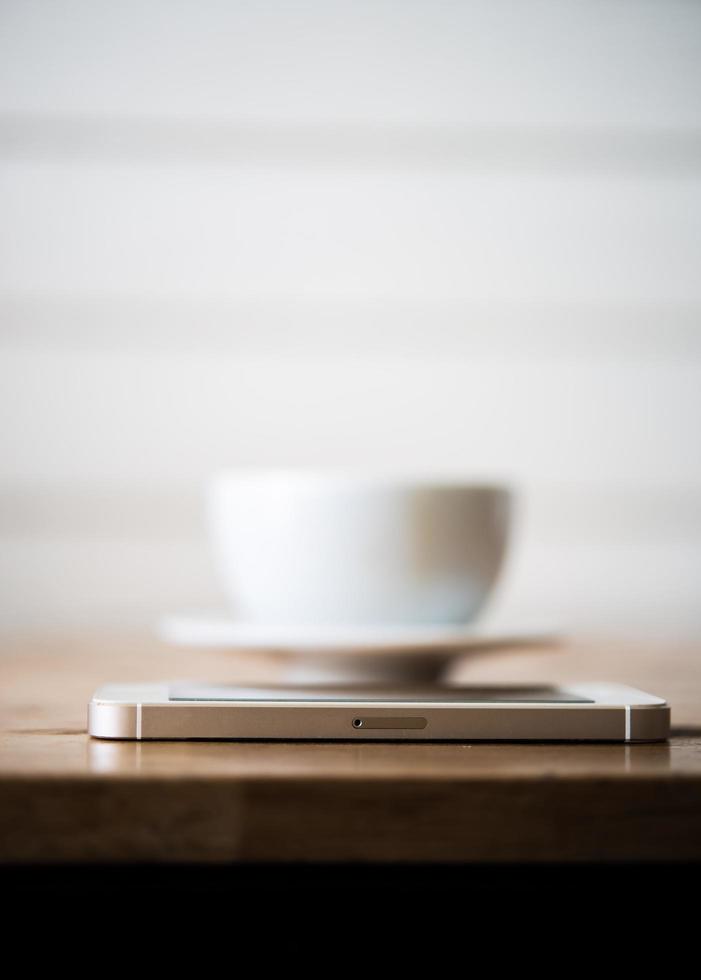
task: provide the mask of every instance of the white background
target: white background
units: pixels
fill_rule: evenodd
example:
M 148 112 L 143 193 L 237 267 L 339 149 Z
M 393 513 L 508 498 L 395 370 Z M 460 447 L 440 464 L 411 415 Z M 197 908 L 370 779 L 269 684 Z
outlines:
M 518 530 L 496 604 L 513 615 L 556 616 L 572 629 L 693 634 L 701 629 L 701 5 L 687 1 L 493 0 L 486 2 L 221 2 L 3 1 L 0 17 L 0 625 L 148 624 L 164 613 L 221 603 L 205 539 L 199 498 L 206 474 L 225 465 L 392 467 L 465 476 L 506 478 L 521 487 Z

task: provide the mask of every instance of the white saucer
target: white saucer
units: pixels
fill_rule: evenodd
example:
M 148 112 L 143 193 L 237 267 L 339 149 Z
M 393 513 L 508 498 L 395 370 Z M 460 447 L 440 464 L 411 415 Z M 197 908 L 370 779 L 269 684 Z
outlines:
M 279 626 L 245 623 L 222 615 L 193 614 L 168 616 L 159 621 L 158 632 L 161 638 L 176 645 L 248 651 L 259 650 L 286 652 L 294 655 L 337 654 L 344 656 L 351 654 L 399 654 L 453 654 L 494 647 L 531 645 L 552 643 L 560 638 L 558 631 L 551 626 L 492 620 L 464 626 L 424 625 L 339 627 L 335 626 Z

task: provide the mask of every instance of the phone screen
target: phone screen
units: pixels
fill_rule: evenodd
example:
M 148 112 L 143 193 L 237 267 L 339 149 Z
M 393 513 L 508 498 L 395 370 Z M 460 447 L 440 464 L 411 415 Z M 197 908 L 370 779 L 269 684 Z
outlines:
M 575 695 L 561 688 L 549 686 L 466 686 L 432 685 L 408 686 L 364 686 L 344 685 L 282 686 L 276 685 L 244 686 L 199 684 L 193 682 L 170 685 L 169 696 L 170 701 L 243 701 L 310 702 L 327 701 L 350 702 L 426 702 L 459 703 L 465 702 L 495 704 L 510 703 L 595 703 L 590 699 Z

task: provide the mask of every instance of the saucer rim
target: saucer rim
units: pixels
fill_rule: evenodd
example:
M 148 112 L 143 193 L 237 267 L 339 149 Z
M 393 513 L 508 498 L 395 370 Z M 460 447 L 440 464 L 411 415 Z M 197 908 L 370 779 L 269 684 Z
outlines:
M 423 654 L 467 651 L 499 647 L 544 646 L 559 642 L 563 637 L 562 630 L 549 623 L 530 624 L 523 621 L 513 623 L 485 620 L 459 626 L 416 624 L 376 627 L 293 626 L 287 627 L 247 623 L 223 614 L 166 614 L 157 623 L 157 635 L 167 643 L 182 647 L 228 650 L 232 652 L 275 651 L 308 655 L 389 654 Z

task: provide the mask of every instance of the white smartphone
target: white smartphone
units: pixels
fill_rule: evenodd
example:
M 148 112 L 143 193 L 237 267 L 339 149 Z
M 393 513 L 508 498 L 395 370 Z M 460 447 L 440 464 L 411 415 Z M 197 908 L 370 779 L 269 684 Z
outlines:
M 396 688 L 244 686 L 161 683 L 105 686 L 96 691 L 89 705 L 88 729 L 91 736 L 107 739 L 220 740 L 448 740 L 547 741 L 556 740 L 641 742 L 665 740 L 669 736 L 670 708 L 663 699 L 617 684 L 573 684 L 564 688 L 544 686 L 509 686 L 487 687 L 429 686 Z

